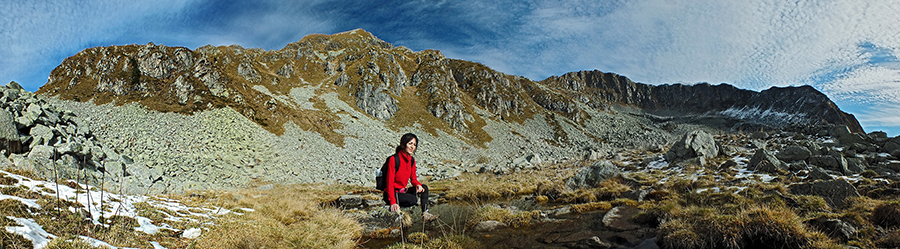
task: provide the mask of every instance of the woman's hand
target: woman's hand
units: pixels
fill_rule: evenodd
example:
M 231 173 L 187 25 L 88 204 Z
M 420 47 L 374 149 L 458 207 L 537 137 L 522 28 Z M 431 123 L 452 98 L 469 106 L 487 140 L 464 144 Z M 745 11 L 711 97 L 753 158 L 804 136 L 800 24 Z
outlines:
M 416 193 L 421 193 L 425 191 L 423 187 L 421 186 L 423 185 L 417 185 L 416 188 Z
M 399 204 L 392 204 L 390 207 L 390 211 L 393 212 L 397 212 L 401 209 L 400 208 Z

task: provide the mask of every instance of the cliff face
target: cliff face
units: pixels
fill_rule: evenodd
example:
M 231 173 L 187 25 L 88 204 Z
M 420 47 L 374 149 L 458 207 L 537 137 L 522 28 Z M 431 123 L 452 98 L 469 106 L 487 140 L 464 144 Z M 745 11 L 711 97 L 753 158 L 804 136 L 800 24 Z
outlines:
M 582 123 L 586 117 L 584 107 L 607 112 L 611 105 L 635 106 L 652 113 L 715 114 L 771 126 L 840 124 L 860 133 L 862 129 L 854 117 L 842 111 L 824 95 L 809 86 L 774 88 L 760 92 L 738 89 L 727 84 L 667 85 L 655 86 L 634 82 L 623 76 L 595 71 L 574 72 L 537 82 L 501 73 L 477 63 L 446 58 L 439 51 L 429 50 L 416 52 L 384 42 L 361 29 L 332 35 L 310 35 L 279 50 L 246 49 L 238 46 L 217 47 L 207 46 L 194 50 L 150 44 L 90 48 L 68 58 L 51 73 L 49 82 L 37 92 L 69 100 L 122 104 L 136 102 L 154 110 L 190 114 L 198 111 L 228 106 L 275 134 L 283 134 L 285 122 L 292 122 L 303 129 L 317 132 L 336 145 L 343 144 L 343 136 L 335 132 L 342 125 L 335 113 L 329 112 L 317 95 L 335 93 L 362 112 L 397 127 L 411 125 L 424 118 L 438 121 L 426 123 L 432 129 L 440 129 L 469 138 L 476 144 L 492 140 L 482 129 L 486 118 L 520 123 L 536 114 L 560 114 L 577 123 Z M 311 89 L 307 104 L 296 102 L 297 89 Z M 431 117 L 418 117 L 412 109 L 424 109 Z M 478 115 L 480 109 L 490 115 Z
M 759 92 L 741 89 L 727 84 L 713 85 L 705 83 L 693 85 L 684 85 L 680 84 L 655 86 L 634 82 L 623 76 L 597 71 L 568 73 L 564 75 L 551 77 L 540 82 L 591 106 L 601 108 L 610 104 L 621 104 L 639 107 L 649 112 L 672 112 L 682 114 L 718 114 L 761 124 L 779 127 L 795 125 L 804 126 L 834 124 L 848 126 L 852 132 L 864 132 L 854 115 L 843 112 L 825 95 L 809 86 L 791 87 L 775 87 Z

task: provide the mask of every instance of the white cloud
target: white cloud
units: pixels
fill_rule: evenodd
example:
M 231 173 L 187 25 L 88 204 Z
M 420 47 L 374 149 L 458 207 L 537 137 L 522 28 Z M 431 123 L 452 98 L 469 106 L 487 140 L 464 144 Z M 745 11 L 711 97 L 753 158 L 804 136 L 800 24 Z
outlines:
M 150 2 L 118 1 L 107 1 L 85 2 L 57 1 L 50 2 L 42 1 L 0 1 L 0 52 L 4 57 L 0 62 L 0 83 L 17 80 L 29 89 L 35 89 L 46 81 L 46 76 L 50 72 L 43 67 L 53 68 L 63 59 L 89 46 L 106 45 L 101 43 L 132 32 L 142 32 L 141 26 L 161 19 L 177 17 L 192 2 L 175 0 Z M 37 70 L 45 70 L 43 78 L 34 77 Z

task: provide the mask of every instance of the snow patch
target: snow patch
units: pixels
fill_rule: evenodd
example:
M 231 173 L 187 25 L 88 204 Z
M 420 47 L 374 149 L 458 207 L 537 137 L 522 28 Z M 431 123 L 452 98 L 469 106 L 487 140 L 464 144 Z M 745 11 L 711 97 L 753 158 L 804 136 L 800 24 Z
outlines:
M 741 119 L 752 120 L 762 123 L 778 125 L 781 125 L 793 123 L 802 123 L 808 121 L 805 114 L 799 113 L 796 114 L 777 111 L 770 109 L 761 109 L 757 107 L 747 107 L 735 108 L 733 107 L 720 112 L 717 114 Z
M 6 231 L 12 233 L 21 235 L 27 239 L 31 241 L 35 249 L 41 249 L 47 245 L 52 239 L 57 237 L 47 232 L 38 224 L 32 219 L 22 218 L 7 216 L 7 218 L 14 220 L 18 224 L 23 226 L 17 227 L 5 227 Z

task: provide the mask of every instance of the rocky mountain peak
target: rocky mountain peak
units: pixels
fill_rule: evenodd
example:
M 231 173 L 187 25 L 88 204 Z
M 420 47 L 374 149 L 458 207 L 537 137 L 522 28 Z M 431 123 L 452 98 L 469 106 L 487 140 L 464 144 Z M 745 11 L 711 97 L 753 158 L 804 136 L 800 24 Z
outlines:
M 118 105 L 135 102 L 153 110 L 188 114 L 213 108 L 230 107 L 275 134 L 283 134 L 285 123 L 291 122 L 305 130 L 317 132 L 336 145 L 343 144 L 344 136 L 336 132 L 343 126 L 337 114 L 327 108 L 319 96 L 332 93 L 367 115 L 398 127 L 420 124 L 468 139 L 476 145 L 492 140 L 484 132 L 485 119 L 521 123 L 536 115 L 558 115 L 581 125 L 590 116 L 585 108 L 595 111 L 612 111 L 611 106 L 633 106 L 657 115 L 719 115 L 745 123 L 778 127 L 809 124 L 831 124 L 846 125 L 854 132 L 863 131 L 852 115 L 843 112 L 822 94 L 810 87 L 775 88 L 759 92 L 739 89 L 727 84 L 665 85 L 656 86 L 634 82 L 624 76 L 596 71 L 573 72 L 536 82 L 522 77 L 503 74 L 478 63 L 446 58 L 440 51 L 430 50 L 415 52 L 407 48 L 394 46 L 361 29 L 330 35 L 310 35 L 279 50 L 248 49 L 238 46 L 204 46 L 195 50 L 154 44 L 99 47 L 87 49 L 67 59 L 51 73 L 49 82 L 37 92 L 67 100 L 92 101 L 96 104 L 114 103 Z M 298 89 L 310 90 L 315 93 L 297 100 Z

